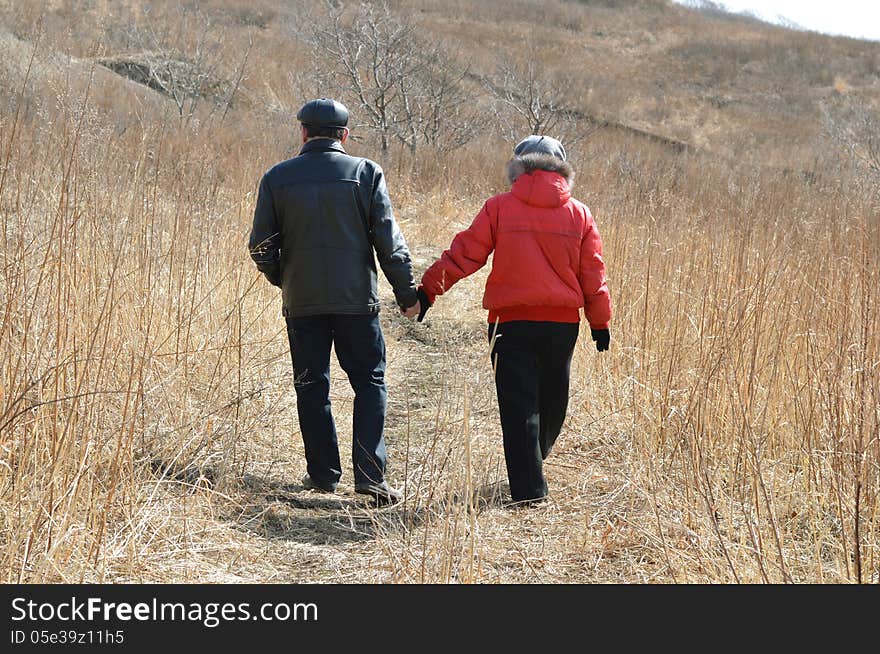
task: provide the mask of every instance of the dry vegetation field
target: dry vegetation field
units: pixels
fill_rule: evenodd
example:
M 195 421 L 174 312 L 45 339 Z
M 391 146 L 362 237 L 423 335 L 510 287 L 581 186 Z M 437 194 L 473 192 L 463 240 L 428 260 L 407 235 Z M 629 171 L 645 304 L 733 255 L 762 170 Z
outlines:
M 403 504 L 377 511 L 353 494 L 348 470 L 337 496 L 315 495 L 298 486 L 305 467 L 279 296 L 253 268 L 245 247 L 259 175 L 297 150 L 292 116 L 303 101 L 333 89 L 365 124 L 367 114 L 326 52 L 333 23 L 321 2 L 7 0 L 0 3 L 0 574 L 2 582 L 880 582 L 880 162 L 876 128 L 880 93 L 880 44 L 789 31 L 651 0 L 588 2 L 390 2 L 390 19 L 422 54 L 410 92 L 426 106 L 420 130 L 437 108 L 446 122 L 413 136 L 390 126 L 385 150 L 377 121 L 354 130 L 351 150 L 385 166 L 396 212 L 421 274 L 490 195 L 501 191 L 511 135 L 531 131 L 522 96 L 538 98 L 542 126 L 566 139 L 576 171 L 575 195 L 591 207 L 602 232 L 615 311 L 611 351 L 600 356 L 583 333 L 576 352 L 569 417 L 547 467 L 553 501 L 528 510 L 509 507 L 500 431 L 480 300 L 486 270 L 459 284 L 417 325 L 398 316 L 386 285 L 382 316 L 388 347 L 390 479 L 407 490 Z M 351 391 L 334 361 L 332 395 L 344 455 L 350 448 Z M 339 23 L 346 28 L 358 12 L 353 5 Z M 428 100 L 440 88 L 449 102 Z

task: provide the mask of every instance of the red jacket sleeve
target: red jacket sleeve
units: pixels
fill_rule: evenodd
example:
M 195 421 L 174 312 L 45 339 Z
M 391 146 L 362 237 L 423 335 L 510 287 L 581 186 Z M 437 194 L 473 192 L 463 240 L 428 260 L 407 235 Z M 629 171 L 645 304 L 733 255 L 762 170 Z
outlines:
M 424 274 L 421 282 L 430 302 L 434 302 L 435 296 L 441 295 L 463 278 L 472 274 L 484 266 L 495 245 L 495 229 L 497 225 L 497 214 L 487 201 L 469 228 L 457 234 L 449 247 L 442 255 Z
M 602 241 L 594 220 L 587 211 L 586 230 L 581 244 L 579 281 L 583 292 L 585 307 L 585 315 L 592 329 L 608 329 L 612 313 L 610 293 L 606 283 L 605 266 L 602 254 Z

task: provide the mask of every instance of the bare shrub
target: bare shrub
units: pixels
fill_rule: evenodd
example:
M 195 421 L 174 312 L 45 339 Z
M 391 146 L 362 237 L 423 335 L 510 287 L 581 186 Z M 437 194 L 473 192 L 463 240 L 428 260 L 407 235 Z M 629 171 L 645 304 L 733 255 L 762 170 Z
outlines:
M 215 27 L 212 19 L 197 8 L 181 10 L 178 24 L 171 26 L 165 23 L 155 24 L 148 21 L 132 25 L 129 36 L 139 51 L 132 55 L 117 55 L 99 59 L 99 63 L 124 76 L 161 92 L 173 100 L 182 124 L 190 123 L 202 101 L 211 101 L 216 105 L 228 107 L 238 87 L 250 49 L 244 53 L 237 80 L 230 79 L 221 50 L 224 38 L 223 30 Z
M 847 156 L 856 169 L 871 177 L 876 181 L 880 180 L 880 114 L 863 99 L 851 94 L 840 94 L 820 104 L 823 120 L 824 134 L 839 150 Z

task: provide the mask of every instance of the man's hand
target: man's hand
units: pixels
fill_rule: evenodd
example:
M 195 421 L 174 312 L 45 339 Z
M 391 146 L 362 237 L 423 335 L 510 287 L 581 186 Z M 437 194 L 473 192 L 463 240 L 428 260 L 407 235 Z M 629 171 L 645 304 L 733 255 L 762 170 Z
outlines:
M 609 329 L 599 329 L 601 330 L 591 329 L 592 340 L 596 342 L 596 349 L 600 352 L 608 350 L 610 342 L 610 333 Z
M 420 314 L 421 310 L 420 302 L 418 300 L 416 303 L 409 307 L 405 309 L 401 306 L 400 311 L 406 318 L 412 319 L 416 317 Z

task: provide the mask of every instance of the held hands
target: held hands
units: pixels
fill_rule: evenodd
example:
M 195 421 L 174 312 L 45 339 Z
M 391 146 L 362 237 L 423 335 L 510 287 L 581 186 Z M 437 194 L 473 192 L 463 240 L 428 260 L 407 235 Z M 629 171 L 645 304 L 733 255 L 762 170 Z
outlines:
M 592 340 L 596 342 L 596 350 L 600 352 L 609 350 L 610 338 L 610 332 L 608 328 L 599 330 L 591 329 Z
M 416 303 L 409 307 L 405 309 L 402 307 L 400 307 L 400 311 L 407 319 L 412 319 L 419 315 L 421 310 L 420 303 L 418 300 Z
M 432 305 L 427 294 L 421 286 L 417 290 L 417 302 L 411 306 L 407 308 L 400 307 L 401 314 L 410 319 L 417 318 L 417 322 L 422 322 L 428 310 Z

